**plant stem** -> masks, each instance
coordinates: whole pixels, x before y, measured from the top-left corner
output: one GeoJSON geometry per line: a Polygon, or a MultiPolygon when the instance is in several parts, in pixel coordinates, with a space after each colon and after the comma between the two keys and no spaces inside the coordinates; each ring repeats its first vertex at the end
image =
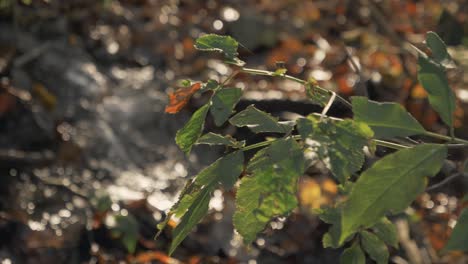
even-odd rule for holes
{"type": "MultiPolygon", "coordinates": [[[[373,140],[377,145],[397,150],[408,148],[410,148],[411,147],[407,146],[387,141],[374,139],[373,140]]],[[[274,140],[270,140],[264,141],[247,146],[244,147],[239,150],[245,151],[254,149],[267,146],[280,139],[276,139],[274,140]]],[[[300,140],[301,139],[301,135],[295,135],[291,137],[296,140],[300,140]]]]}
{"type": "Polygon", "coordinates": [[[387,141],[375,139],[373,139],[373,142],[380,146],[381,146],[397,150],[408,148],[411,148],[408,146],[402,145],[400,144],[387,141]]]}
{"type": "MultiPolygon", "coordinates": [[[[247,68],[243,68],[242,67],[241,72],[248,73],[254,75],[270,76],[274,77],[275,76],[293,81],[300,84],[305,85],[307,84],[307,81],[298,78],[285,74],[279,75],[275,75],[274,72],[263,70],[247,68]]],[[[342,97],[338,95],[336,95],[337,98],[348,107],[352,109],[352,104],[342,97]]],[[[318,86],[313,87],[322,91],[328,93],[332,96],[333,92],[318,86]]]]}
{"type": "Polygon", "coordinates": [[[423,134],[429,137],[435,138],[447,141],[452,141],[458,143],[464,144],[468,144],[468,140],[466,140],[462,139],[443,135],[427,131],[423,134]]]}

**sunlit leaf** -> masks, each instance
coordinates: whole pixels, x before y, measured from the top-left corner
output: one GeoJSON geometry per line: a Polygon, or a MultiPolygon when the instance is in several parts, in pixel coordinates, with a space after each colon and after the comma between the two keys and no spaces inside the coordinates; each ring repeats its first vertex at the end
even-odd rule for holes
{"type": "Polygon", "coordinates": [[[419,66],[418,75],[419,81],[427,92],[430,104],[448,126],[453,127],[453,114],[455,110],[455,96],[448,83],[446,75],[442,67],[433,62],[424,56],[420,55],[418,61],[419,66]]]}
{"type": "Polygon", "coordinates": [[[196,224],[207,214],[209,202],[211,198],[211,193],[213,190],[214,185],[211,185],[202,189],[195,198],[185,214],[183,216],[180,222],[176,227],[173,232],[173,239],[169,249],[169,254],[170,256],[180,243],[181,243],[196,224]]]}
{"type": "Polygon", "coordinates": [[[229,120],[231,124],[238,127],[242,127],[246,126],[255,133],[267,132],[288,133],[292,130],[292,126],[285,124],[279,123],[277,118],[275,118],[269,114],[256,108],[252,104],[244,110],[238,113],[229,120]]]}
{"type": "Polygon", "coordinates": [[[195,44],[195,48],[205,51],[215,51],[223,53],[228,62],[241,66],[245,64],[244,62],[237,58],[238,54],[237,50],[238,48],[238,42],[233,38],[229,36],[224,36],[213,34],[209,34],[198,38],[195,44]]]}
{"type": "Polygon", "coordinates": [[[237,148],[241,148],[245,145],[245,141],[238,141],[230,136],[229,135],[225,136],[218,134],[212,133],[210,132],[200,137],[196,144],[220,145],[231,146],[229,147],[237,148]]]}
{"type": "Polygon", "coordinates": [[[340,258],[340,264],[365,264],[366,262],[364,253],[360,247],[359,243],[357,242],[356,241],[353,245],[345,250],[344,251],[340,258]]]}
{"type": "Polygon", "coordinates": [[[200,136],[202,132],[206,116],[210,105],[206,104],[197,110],[192,116],[190,120],[186,123],[184,127],[179,130],[176,134],[176,143],[184,153],[189,154],[193,145],[197,141],[200,136]]]}
{"type": "Polygon", "coordinates": [[[387,264],[388,262],[389,254],[388,249],[384,242],[381,240],[375,235],[367,231],[363,231],[361,232],[360,233],[361,237],[361,241],[362,247],[364,250],[369,256],[372,259],[378,264],[387,264]]]}
{"type": "Polygon", "coordinates": [[[274,141],[269,147],[259,150],[248,164],[247,171],[250,175],[242,178],[241,183],[236,196],[236,211],[233,218],[234,225],[236,229],[242,236],[245,242],[249,243],[253,241],[258,233],[264,229],[266,225],[275,217],[287,215],[292,210],[297,207],[296,190],[297,181],[304,170],[304,158],[300,146],[291,138],[274,141]]]}
{"type": "Polygon", "coordinates": [[[386,156],[378,161],[370,168],[362,173],[355,184],[348,199],[345,203],[341,220],[342,222],[342,231],[340,242],[343,242],[347,237],[355,232],[361,227],[369,227],[374,225],[387,213],[397,213],[402,211],[407,208],[414,199],[424,190],[426,183],[426,177],[435,175],[440,169],[447,155],[447,147],[442,145],[426,144],[407,149],[400,150],[392,154],[386,156]]]}
{"type": "Polygon", "coordinates": [[[214,119],[216,126],[220,126],[224,124],[232,113],[235,106],[241,98],[242,94],[242,89],[238,88],[225,88],[216,92],[212,99],[212,105],[210,111],[214,119]]]}
{"type": "Polygon", "coordinates": [[[394,224],[389,220],[385,217],[384,216],[377,224],[372,227],[372,231],[373,230],[375,235],[387,244],[395,248],[398,248],[398,236],[396,228],[394,224]]]}
{"type": "Polygon", "coordinates": [[[419,134],[423,134],[425,131],[415,118],[410,115],[400,104],[394,103],[380,103],[368,100],[366,97],[352,97],[352,102],[354,118],[357,121],[365,123],[371,127],[375,134],[375,137],[381,138],[404,137],[419,134]]]}
{"type": "MultiPolygon", "coordinates": [[[[180,222],[173,231],[173,240],[170,247],[169,254],[171,254],[184,239],[192,229],[206,214],[208,210],[208,205],[211,198],[211,193],[220,185],[227,189],[232,188],[237,180],[243,169],[244,156],[242,151],[236,151],[225,156],[219,159],[199,173],[195,178],[192,183],[186,186],[182,192],[178,202],[169,212],[168,217],[174,215],[181,218],[180,222]]],[[[157,226],[161,229],[165,226],[157,226]]]]}
{"type": "Polygon", "coordinates": [[[207,82],[203,83],[201,89],[199,90],[203,91],[214,90],[218,88],[220,84],[217,81],[213,80],[208,80],[207,82]]]}
{"type": "Polygon", "coordinates": [[[373,133],[371,129],[365,124],[351,120],[347,120],[336,122],[326,119],[321,123],[317,117],[311,115],[306,118],[297,119],[297,125],[299,133],[307,145],[317,152],[320,159],[328,164],[333,174],[340,182],[344,182],[353,173],[360,169],[364,161],[364,156],[363,147],[366,146],[373,133]]]}
{"type": "Polygon", "coordinates": [[[165,112],[168,113],[174,114],[178,112],[188,103],[191,96],[201,88],[201,83],[196,83],[189,87],[179,88],[178,90],[174,92],[169,94],[169,105],[165,107],[165,112]]]}
{"type": "Polygon", "coordinates": [[[305,85],[306,93],[308,97],[312,102],[317,104],[323,107],[327,104],[331,97],[330,93],[322,89],[319,89],[316,83],[314,82],[307,82],[305,85]]]}
{"type": "Polygon", "coordinates": [[[449,240],[443,250],[444,251],[449,251],[456,250],[461,251],[468,252],[468,208],[465,208],[461,213],[453,230],[449,240]]]}
{"type": "Polygon", "coordinates": [[[277,68],[273,74],[275,76],[281,76],[285,74],[286,74],[287,70],[286,68],[278,68],[278,70],[277,68]]]}
{"type": "Polygon", "coordinates": [[[442,64],[443,63],[451,59],[446,46],[442,39],[434,32],[429,31],[431,32],[427,32],[426,37],[426,42],[427,46],[431,49],[432,53],[432,57],[438,62],[442,64]]]}

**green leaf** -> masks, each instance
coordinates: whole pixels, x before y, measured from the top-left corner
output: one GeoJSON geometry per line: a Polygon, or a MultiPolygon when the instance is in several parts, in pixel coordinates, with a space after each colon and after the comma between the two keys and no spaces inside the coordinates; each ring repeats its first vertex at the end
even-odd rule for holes
{"type": "Polygon", "coordinates": [[[184,127],[179,130],[176,134],[176,143],[184,153],[189,154],[193,145],[197,141],[200,136],[202,132],[206,116],[210,105],[206,104],[196,111],[192,116],[190,120],[186,123],[184,127]]]}
{"type": "Polygon", "coordinates": [[[110,230],[115,235],[120,237],[120,240],[127,250],[128,252],[134,254],[138,240],[139,232],[139,228],[137,220],[130,214],[126,215],[119,215],[115,216],[116,223],[115,227],[110,230]]]}
{"type": "Polygon", "coordinates": [[[238,176],[242,173],[243,169],[244,155],[242,151],[236,151],[217,160],[213,164],[206,168],[198,174],[195,180],[195,184],[198,186],[203,186],[208,185],[212,183],[220,183],[223,187],[227,189],[231,189],[237,180],[238,176]]]}
{"type": "Polygon", "coordinates": [[[236,196],[236,211],[233,218],[233,222],[236,229],[243,237],[244,241],[248,243],[252,242],[258,233],[264,229],[266,225],[274,217],[287,215],[292,210],[297,207],[296,190],[297,180],[304,170],[304,159],[302,151],[299,145],[291,138],[274,141],[269,147],[259,150],[248,164],[247,171],[250,175],[242,178],[241,183],[236,196]]]}
{"type": "Polygon", "coordinates": [[[228,88],[226,89],[222,89],[216,92],[213,97],[212,100],[213,103],[210,109],[210,111],[214,119],[216,126],[220,126],[224,124],[227,120],[231,114],[235,106],[241,98],[242,94],[242,89],[238,88],[228,88]]]}
{"type": "Polygon", "coordinates": [[[201,88],[200,91],[205,91],[214,90],[218,88],[219,87],[219,83],[217,81],[213,80],[209,79],[211,80],[209,80],[205,83],[203,83],[201,88]]]}
{"type": "Polygon", "coordinates": [[[461,213],[453,230],[450,238],[443,250],[444,252],[453,250],[457,250],[461,251],[468,252],[468,208],[465,208],[461,213]]]}
{"type": "Polygon", "coordinates": [[[431,32],[427,32],[426,37],[426,42],[427,46],[431,49],[432,53],[432,57],[438,62],[442,64],[444,62],[445,62],[452,59],[451,58],[448,52],[445,44],[441,38],[434,32],[429,31],[431,32]]]}
{"type": "Polygon", "coordinates": [[[378,161],[370,168],[363,172],[355,184],[348,199],[345,203],[341,220],[342,222],[342,231],[340,242],[343,242],[347,237],[355,232],[361,227],[369,227],[375,224],[387,213],[397,213],[403,211],[420,193],[424,191],[426,183],[426,177],[435,175],[440,169],[447,154],[447,147],[443,145],[429,144],[424,144],[408,149],[400,150],[392,154],[386,156],[378,161]]]}
{"type": "Polygon", "coordinates": [[[196,143],[197,144],[219,145],[224,145],[229,146],[235,148],[241,148],[245,146],[245,141],[238,141],[234,138],[228,135],[226,136],[210,132],[200,137],[196,143]]]}
{"type": "Polygon", "coordinates": [[[419,66],[418,77],[420,83],[428,93],[429,101],[435,111],[437,111],[444,122],[451,127],[453,126],[453,115],[455,108],[455,96],[449,85],[443,68],[420,54],[418,61],[419,66]]]}
{"type": "Polygon", "coordinates": [[[328,224],[333,225],[329,229],[327,233],[325,233],[322,239],[323,247],[326,248],[330,247],[335,248],[340,248],[339,242],[338,244],[341,232],[341,209],[333,207],[326,207],[328,208],[323,208],[315,210],[321,220],[328,224]]]}
{"type": "Polygon", "coordinates": [[[361,233],[360,231],[361,239],[361,243],[363,248],[367,253],[370,257],[372,259],[378,263],[376,264],[387,264],[388,262],[389,254],[388,249],[384,242],[381,240],[375,235],[367,231],[362,231],[361,233]]]}
{"type": "Polygon", "coordinates": [[[377,224],[372,227],[372,231],[373,230],[375,235],[387,244],[395,248],[398,248],[398,237],[396,228],[394,224],[389,220],[385,217],[384,216],[377,224]]]}
{"type": "Polygon", "coordinates": [[[220,185],[227,189],[231,189],[237,180],[238,176],[242,173],[243,169],[244,156],[242,151],[236,151],[225,156],[217,160],[212,164],[200,172],[191,183],[185,186],[179,198],[179,200],[171,209],[162,225],[157,226],[161,230],[172,215],[182,218],[180,222],[174,230],[174,238],[170,248],[171,254],[175,249],[183,240],[194,226],[198,223],[207,212],[208,208],[208,204],[212,193],[215,188],[220,185]]]}
{"type": "Polygon", "coordinates": [[[288,133],[292,130],[292,126],[287,124],[283,124],[279,123],[277,118],[272,117],[271,115],[256,108],[252,105],[250,105],[244,110],[238,113],[229,120],[231,124],[238,127],[242,127],[246,126],[255,133],[268,132],[284,133],[288,133]]]}
{"type": "Polygon", "coordinates": [[[319,89],[317,85],[315,83],[307,82],[305,85],[306,93],[310,100],[314,103],[319,105],[323,107],[327,104],[331,97],[330,93],[325,90],[321,89],[319,89]]]}
{"type": "Polygon", "coordinates": [[[419,134],[423,134],[425,131],[415,118],[410,115],[400,104],[394,103],[380,103],[368,100],[366,97],[352,97],[352,107],[354,115],[354,120],[365,123],[371,127],[375,134],[375,137],[381,138],[404,137],[419,134]]]}
{"type": "Polygon", "coordinates": [[[344,251],[340,258],[340,264],[364,264],[366,263],[364,254],[360,247],[358,242],[355,242],[353,245],[345,250],[344,251]]]}
{"type": "Polygon", "coordinates": [[[206,51],[214,51],[223,53],[226,58],[228,62],[237,65],[242,66],[246,63],[237,58],[238,54],[237,50],[238,48],[238,42],[233,38],[229,36],[224,36],[213,34],[209,34],[198,38],[196,41],[195,46],[196,49],[206,51]]]}
{"type": "Polygon", "coordinates": [[[366,146],[373,133],[371,129],[365,124],[351,120],[347,120],[336,122],[326,119],[321,122],[317,117],[311,115],[306,118],[297,119],[297,124],[298,130],[305,143],[310,147],[317,152],[319,158],[327,164],[336,178],[341,182],[346,181],[352,174],[360,169],[364,161],[364,156],[363,147],[366,146]]]}
{"type": "Polygon", "coordinates": [[[170,246],[169,251],[169,255],[171,255],[177,247],[185,238],[192,229],[206,214],[208,210],[208,207],[211,196],[211,192],[214,190],[213,185],[211,185],[203,189],[195,198],[185,214],[183,216],[180,222],[176,227],[173,232],[173,239],[170,246]]]}

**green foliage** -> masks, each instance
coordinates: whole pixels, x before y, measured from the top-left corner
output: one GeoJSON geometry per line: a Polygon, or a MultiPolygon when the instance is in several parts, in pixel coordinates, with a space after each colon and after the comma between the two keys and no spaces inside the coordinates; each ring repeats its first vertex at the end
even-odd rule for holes
{"type": "Polygon", "coordinates": [[[365,123],[371,127],[374,132],[376,137],[383,138],[404,137],[413,135],[422,134],[425,132],[424,128],[399,104],[395,103],[380,103],[371,101],[364,97],[353,97],[352,102],[354,118],[357,121],[365,123]]]}
{"type": "MultiPolygon", "coordinates": [[[[199,173],[195,178],[192,183],[186,186],[179,198],[179,202],[170,210],[168,219],[173,215],[182,219],[174,230],[173,234],[174,238],[169,249],[171,255],[176,248],[180,244],[190,231],[207,213],[209,201],[211,197],[211,193],[220,185],[227,189],[233,188],[232,187],[241,173],[243,169],[244,156],[242,151],[236,151],[225,156],[219,159],[199,173]]],[[[163,229],[166,222],[157,228],[163,229]]]]}
{"type": "Polygon", "coordinates": [[[445,44],[442,40],[436,33],[432,32],[428,32],[426,35],[426,42],[427,46],[431,49],[434,60],[442,64],[446,62],[447,61],[451,60],[451,58],[448,52],[445,44]]]}
{"type": "Polygon", "coordinates": [[[296,191],[297,180],[302,174],[304,170],[304,160],[302,150],[293,138],[288,138],[273,142],[270,146],[259,151],[250,161],[246,170],[250,175],[243,178],[237,193],[236,200],[236,211],[233,219],[235,228],[243,237],[245,242],[249,243],[253,241],[257,235],[273,217],[286,215],[297,206],[296,191]]]}
{"type": "Polygon", "coordinates": [[[456,250],[461,251],[468,252],[468,208],[465,208],[461,213],[453,230],[450,238],[443,250],[444,251],[449,251],[456,250]]]}
{"type": "Polygon", "coordinates": [[[365,264],[365,257],[364,253],[360,247],[358,242],[355,242],[353,245],[345,250],[344,251],[340,258],[340,264],[365,264]]]}
{"type": "Polygon", "coordinates": [[[238,47],[238,42],[230,36],[222,36],[214,34],[208,34],[197,39],[195,45],[197,49],[205,51],[215,51],[223,53],[228,63],[230,63],[241,66],[246,64],[238,58],[237,59],[238,53],[237,51],[238,47]]]}
{"type": "Polygon", "coordinates": [[[233,110],[235,106],[240,99],[242,94],[242,89],[238,88],[230,88],[226,89],[223,89],[216,92],[212,99],[213,104],[210,109],[210,111],[214,119],[216,125],[219,126],[223,125],[227,121],[233,110]]]}
{"type": "Polygon", "coordinates": [[[288,133],[292,130],[292,126],[285,124],[279,123],[277,118],[275,118],[263,111],[259,110],[252,105],[250,105],[244,110],[238,113],[229,120],[231,124],[238,127],[242,127],[246,126],[255,133],[267,132],[288,133]]]}
{"type": "Polygon", "coordinates": [[[245,141],[238,141],[230,136],[229,135],[225,136],[219,134],[211,133],[211,132],[204,135],[199,138],[196,144],[220,145],[223,145],[235,148],[241,148],[245,146],[245,141]]]}
{"type": "Polygon", "coordinates": [[[386,156],[378,161],[370,168],[362,173],[354,186],[348,199],[345,203],[343,210],[342,220],[342,233],[340,237],[340,243],[344,242],[346,238],[354,233],[361,227],[369,227],[375,224],[387,213],[397,213],[402,211],[407,208],[414,199],[424,190],[426,183],[426,177],[435,175],[440,169],[447,155],[447,147],[433,144],[425,144],[413,148],[400,150],[392,154],[386,156]]]}
{"type": "Polygon", "coordinates": [[[177,132],[176,137],[176,142],[180,149],[187,154],[189,154],[193,145],[197,141],[200,136],[202,132],[206,116],[210,106],[208,103],[195,112],[191,118],[184,127],[177,132]]]}
{"type": "Polygon", "coordinates": [[[398,237],[396,228],[394,224],[385,217],[372,227],[372,229],[375,235],[380,239],[385,242],[385,244],[389,245],[395,248],[398,248],[398,237]]]}
{"type": "Polygon", "coordinates": [[[372,259],[378,264],[386,264],[388,263],[389,253],[387,248],[384,242],[375,235],[367,231],[362,231],[361,233],[360,231],[361,241],[362,247],[364,250],[370,257],[372,259]]]}
{"type": "MultiPolygon", "coordinates": [[[[315,211],[321,220],[332,225],[322,239],[324,247],[340,248],[346,243],[352,245],[343,252],[340,263],[366,263],[365,254],[378,263],[388,263],[389,255],[387,245],[398,248],[398,240],[395,226],[385,216],[401,212],[409,206],[426,187],[427,178],[437,174],[447,156],[449,144],[422,143],[415,145],[403,145],[381,139],[419,135],[454,141],[466,145],[467,141],[455,138],[427,132],[400,104],[374,102],[362,97],[352,97],[352,105],[340,96],[335,97],[353,109],[354,119],[337,119],[326,116],[327,108],[320,116],[312,115],[287,122],[281,122],[275,117],[251,105],[235,114],[235,107],[242,95],[242,89],[226,87],[238,72],[292,80],[304,85],[306,94],[310,100],[322,106],[326,106],[332,93],[322,88],[313,80],[305,81],[286,75],[286,70],[281,65],[275,72],[245,68],[237,53],[238,43],[232,37],[210,34],[197,39],[195,46],[199,50],[222,52],[229,63],[238,65],[235,72],[222,83],[210,80],[193,88],[193,92],[212,94],[210,100],[194,113],[186,125],[176,133],[176,142],[182,151],[188,154],[194,144],[223,145],[227,147],[225,154],[187,183],[167,217],[158,227],[161,231],[172,216],[179,218],[180,222],[173,231],[173,240],[169,250],[171,254],[195,226],[207,213],[212,192],[218,188],[231,189],[236,185],[240,175],[244,175],[237,188],[236,207],[233,220],[234,226],[246,243],[250,243],[275,217],[286,216],[297,207],[296,186],[299,178],[307,168],[305,156],[318,158],[327,165],[333,175],[339,182],[340,198],[336,204],[315,211]],[[231,125],[235,127],[247,127],[254,133],[278,133],[282,135],[261,142],[249,145],[230,136],[208,132],[201,137],[207,112],[210,111],[216,126],[231,125]],[[379,159],[371,167],[360,173],[365,160],[365,153],[373,156],[377,145],[398,150],[379,159]],[[244,151],[257,151],[249,161],[244,161],[244,151]]],[[[444,70],[445,61],[450,60],[445,45],[435,33],[429,32],[426,42],[432,52],[432,58],[420,52],[418,78],[428,92],[429,102],[453,132],[453,114],[455,107],[455,97],[449,86],[444,70]]],[[[467,250],[467,209],[461,217],[445,250],[467,250]]],[[[173,101],[176,112],[187,102],[179,100],[174,94],[173,101]]]]}
{"type": "Polygon", "coordinates": [[[419,66],[418,75],[418,79],[428,94],[429,101],[432,106],[439,114],[444,122],[451,127],[453,126],[453,114],[455,110],[455,96],[448,84],[448,81],[442,66],[423,56],[419,56],[418,62],[419,66]]]}
{"type": "Polygon", "coordinates": [[[345,182],[352,174],[360,169],[364,161],[364,156],[363,149],[368,143],[373,134],[371,130],[366,124],[353,121],[354,120],[346,120],[338,122],[334,122],[327,120],[322,122],[316,117],[311,115],[306,118],[302,118],[297,121],[298,130],[302,138],[308,146],[315,150],[319,157],[322,161],[329,160],[329,166],[334,176],[341,182],[345,182]]]}

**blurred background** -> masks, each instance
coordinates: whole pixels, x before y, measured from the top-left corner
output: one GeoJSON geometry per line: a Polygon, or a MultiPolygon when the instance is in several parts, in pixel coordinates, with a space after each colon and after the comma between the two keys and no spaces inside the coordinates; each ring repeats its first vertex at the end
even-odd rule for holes
{"type": "MultiPolygon", "coordinates": [[[[178,88],[182,79],[198,81],[221,80],[233,70],[219,56],[195,51],[194,40],[203,33],[229,34],[241,42],[240,55],[248,67],[275,70],[276,62],[283,61],[289,74],[303,79],[314,78],[325,88],[339,92],[343,96],[366,95],[374,100],[400,102],[429,130],[439,133],[447,132],[436,113],[429,107],[425,93],[416,78],[417,64],[412,44],[424,50],[425,31],[436,31],[450,47],[450,52],[455,60],[448,72],[450,83],[457,96],[456,124],[458,137],[468,138],[467,116],[468,94],[468,51],[468,2],[464,0],[407,0],[317,0],[313,1],[285,0],[198,1],[193,0],[0,0],[0,263],[337,263],[341,250],[322,249],[321,238],[329,227],[311,213],[313,209],[333,202],[337,194],[337,185],[323,165],[313,166],[300,181],[298,196],[301,206],[288,218],[275,219],[253,245],[247,247],[233,230],[231,217],[234,209],[234,193],[217,190],[210,204],[210,213],[182,244],[172,257],[166,255],[175,221],[155,241],[156,226],[174,202],[185,181],[224,152],[222,148],[197,147],[188,158],[175,146],[174,135],[206,99],[202,96],[192,98],[188,107],[176,115],[164,114],[168,93],[178,88]]],[[[468,256],[461,254],[440,255],[438,251],[444,246],[460,211],[468,202],[462,197],[468,188],[467,179],[459,178],[451,183],[422,195],[405,214],[394,218],[400,238],[400,249],[391,249],[392,263],[468,263],[468,256]]],[[[294,113],[303,115],[321,109],[307,100],[302,86],[286,80],[240,75],[230,85],[245,89],[240,107],[254,103],[260,108],[286,119],[294,113]]],[[[251,143],[259,139],[245,131],[226,126],[217,129],[209,119],[205,128],[247,139],[251,143]]],[[[461,168],[466,153],[460,149],[450,157],[455,160],[444,169],[449,173],[461,168]]],[[[330,111],[335,116],[348,117],[352,114],[338,105],[330,111]]]]}

